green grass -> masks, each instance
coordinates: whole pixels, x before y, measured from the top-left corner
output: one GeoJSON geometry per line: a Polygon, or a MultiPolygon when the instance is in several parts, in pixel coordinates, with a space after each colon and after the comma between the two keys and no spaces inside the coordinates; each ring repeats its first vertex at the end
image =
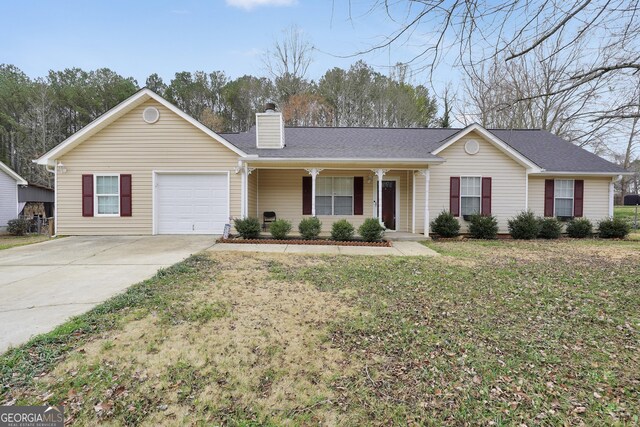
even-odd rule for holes
{"type": "Polygon", "coordinates": [[[640,241],[570,240],[556,241],[433,241],[426,244],[444,256],[434,258],[412,257],[311,257],[271,254],[234,254],[198,255],[163,271],[90,311],[0,357],[0,403],[39,404],[43,401],[66,404],[76,424],[155,425],[190,423],[197,425],[424,425],[639,425],[640,407],[640,241]]]}
{"type": "Polygon", "coordinates": [[[47,235],[32,234],[24,236],[0,235],[0,250],[8,249],[14,247],[22,246],[42,242],[50,239],[47,235]]]}
{"type": "MultiPolygon", "coordinates": [[[[175,323],[194,315],[189,308],[187,291],[191,289],[202,275],[207,273],[212,261],[204,256],[194,256],[169,268],[160,270],[153,278],[130,287],[127,291],[108,300],[84,314],[77,316],[57,327],[53,331],[35,337],[25,344],[9,350],[0,356],[0,403],[7,399],[13,388],[28,387],[33,384],[34,379],[44,372],[50,371],[65,355],[104,332],[117,328],[151,310],[157,311],[165,323],[175,323]],[[180,281],[180,287],[175,287],[176,281],[180,281]]],[[[112,341],[106,341],[102,343],[102,351],[110,351],[114,345],[112,341]]],[[[202,315],[198,314],[195,319],[200,322],[202,315]]]]}
{"type": "MultiPolygon", "coordinates": [[[[616,206],[614,209],[614,217],[624,219],[633,223],[635,216],[636,206],[616,206]]],[[[639,220],[640,218],[640,206],[639,208],[639,220]]]]}
{"type": "Polygon", "coordinates": [[[640,391],[637,374],[640,369],[640,311],[639,256],[613,260],[606,254],[596,254],[592,249],[603,248],[611,254],[640,252],[640,244],[632,242],[606,242],[592,248],[588,243],[507,242],[459,242],[429,243],[430,247],[454,259],[397,258],[393,259],[336,258],[323,265],[300,269],[274,267],[278,279],[307,280],[325,292],[342,292],[361,308],[360,315],[339,319],[331,325],[330,340],[359,360],[364,367],[358,374],[343,379],[339,385],[359,407],[350,415],[355,423],[394,424],[426,420],[435,425],[489,424],[508,425],[537,422],[547,425],[637,423],[640,409],[640,391]],[[458,264],[455,259],[472,261],[458,264]]]}

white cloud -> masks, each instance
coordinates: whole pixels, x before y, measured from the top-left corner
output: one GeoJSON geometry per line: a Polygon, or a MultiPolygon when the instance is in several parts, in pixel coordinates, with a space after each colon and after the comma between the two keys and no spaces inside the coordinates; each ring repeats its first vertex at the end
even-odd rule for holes
{"type": "Polygon", "coordinates": [[[256,7],[261,6],[291,6],[297,3],[297,0],[226,0],[226,3],[231,6],[240,8],[244,9],[248,11],[256,7]]]}

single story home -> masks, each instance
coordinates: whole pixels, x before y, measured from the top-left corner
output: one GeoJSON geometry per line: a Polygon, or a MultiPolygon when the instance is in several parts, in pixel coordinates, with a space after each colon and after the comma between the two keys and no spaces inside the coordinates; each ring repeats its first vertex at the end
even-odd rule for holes
{"type": "Polygon", "coordinates": [[[0,230],[3,230],[7,225],[10,220],[17,218],[21,210],[18,199],[18,194],[19,186],[23,186],[27,185],[27,181],[20,176],[8,166],[0,161],[0,230]]]}
{"type": "Polygon", "coordinates": [[[507,232],[507,220],[527,208],[542,216],[567,218],[584,217],[596,221],[613,215],[613,184],[625,170],[548,132],[540,130],[486,129],[476,123],[461,129],[409,128],[285,128],[282,116],[271,104],[266,112],[257,114],[255,127],[244,133],[217,134],[149,89],[142,89],[35,161],[55,173],[56,234],[69,235],[220,234],[231,218],[254,216],[262,218],[263,212],[274,211],[278,218],[290,220],[295,226],[303,217],[318,216],[326,229],[336,220],[345,218],[358,227],[366,217],[378,217],[390,231],[429,234],[429,221],[444,209],[456,215],[466,231],[466,218],[473,213],[496,215],[501,232],[507,232]]]}

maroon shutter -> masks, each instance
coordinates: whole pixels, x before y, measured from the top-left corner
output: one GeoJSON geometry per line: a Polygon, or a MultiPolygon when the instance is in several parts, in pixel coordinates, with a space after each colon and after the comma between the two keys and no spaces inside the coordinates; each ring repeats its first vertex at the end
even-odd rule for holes
{"type": "Polygon", "coordinates": [[[302,179],[302,215],[312,215],[312,177],[308,176],[304,176],[302,179]]]}
{"type": "Polygon", "coordinates": [[[353,190],[354,194],[354,206],[353,210],[355,215],[363,215],[363,188],[364,184],[363,177],[354,177],[354,186],[353,190]]]}
{"type": "Polygon", "coordinates": [[[584,186],[584,180],[574,180],[574,217],[583,217],[583,208],[584,186]]]}
{"type": "Polygon", "coordinates": [[[491,209],[492,187],[492,177],[482,177],[482,189],[481,214],[487,216],[491,215],[491,209]]]}
{"type": "Polygon", "coordinates": [[[459,216],[460,204],[460,177],[450,177],[450,213],[454,216],[459,216]]]}
{"type": "Polygon", "coordinates": [[[545,182],[544,208],[544,217],[554,217],[554,179],[546,179],[545,182]]]}
{"type": "Polygon", "coordinates": [[[94,196],[93,192],[94,188],[93,179],[93,174],[82,175],[82,217],[90,217],[94,216],[94,196]]]}
{"type": "Polygon", "coordinates": [[[130,174],[120,174],[120,216],[132,216],[132,192],[131,187],[132,183],[132,179],[130,174]]]}

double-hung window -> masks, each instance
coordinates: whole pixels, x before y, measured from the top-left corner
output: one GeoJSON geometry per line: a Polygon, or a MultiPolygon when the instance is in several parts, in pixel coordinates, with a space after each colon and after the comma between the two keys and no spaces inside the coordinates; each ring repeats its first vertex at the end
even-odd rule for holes
{"type": "Polygon", "coordinates": [[[460,190],[461,216],[480,214],[481,200],[481,177],[461,177],[460,190]]]}
{"type": "Polygon", "coordinates": [[[95,175],[95,204],[97,208],[97,216],[116,216],[120,214],[119,175],[95,175]]]}
{"type": "Polygon", "coordinates": [[[554,191],[554,195],[555,217],[573,217],[574,197],[574,180],[555,180],[554,191]]]}
{"type": "Polygon", "coordinates": [[[354,182],[352,177],[318,177],[316,180],[316,215],[353,215],[353,192],[354,182]]]}

